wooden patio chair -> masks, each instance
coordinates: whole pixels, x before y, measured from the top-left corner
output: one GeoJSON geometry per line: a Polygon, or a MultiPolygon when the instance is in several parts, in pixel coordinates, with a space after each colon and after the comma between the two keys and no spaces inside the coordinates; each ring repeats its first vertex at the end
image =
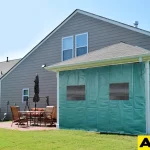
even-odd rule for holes
{"type": "Polygon", "coordinates": [[[53,122],[57,122],[57,107],[55,106],[52,113],[53,122]]]}
{"type": "Polygon", "coordinates": [[[55,107],[53,106],[47,106],[44,113],[44,119],[45,127],[47,123],[50,123],[50,126],[52,126],[54,122],[53,118],[54,119],[53,117],[55,109],[55,107]]]}
{"type": "Polygon", "coordinates": [[[18,125],[19,128],[19,125],[24,124],[22,123],[26,122],[28,127],[28,117],[25,115],[22,116],[21,113],[19,113],[20,108],[17,106],[10,106],[12,114],[12,121],[11,128],[14,122],[15,124],[17,121],[18,125]]]}

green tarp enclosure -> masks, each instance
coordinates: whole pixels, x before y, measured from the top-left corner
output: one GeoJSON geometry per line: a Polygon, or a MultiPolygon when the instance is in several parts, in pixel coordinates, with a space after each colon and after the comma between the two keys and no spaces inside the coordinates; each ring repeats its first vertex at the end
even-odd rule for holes
{"type": "Polygon", "coordinates": [[[123,43],[118,43],[84,55],[79,57],[46,67],[47,70],[57,72],[57,127],[61,128],[74,129],[79,129],[110,133],[131,134],[150,134],[150,118],[149,77],[149,68],[150,52],[142,48],[130,45],[123,43]],[[75,89],[75,88],[80,85],[81,92],[78,88],[78,93],[76,90],[67,90],[71,87],[75,89]],[[117,85],[122,85],[122,87],[116,89],[117,85]],[[70,91],[72,92],[71,94],[77,96],[70,97],[70,91]],[[124,93],[119,95],[120,92],[124,93]],[[82,97],[84,99],[79,99],[82,97]]]}
{"type": "Polygon", "coordinates": [[[143,63],[137,63],[133,64],[129,64],[112,66],[95,68],[82,70],[69,71],[59,72],[59,102],[60,108],[59,113],[60,111],[59,122],[60,128],[78,129],[91,130],[103,132],[125,133],[134,134],[140,134],[146,133],[145,126],[146,126],[145,111],[145,103],[144,80],[144,67],[143,63]],[[129,100],[109,100],[109,83],[129,83],[129,100]],[[85,85],[86,96],[85,100],[80,100],[82,101],[76,100],[67,100],[67,85],[85,85]]]}

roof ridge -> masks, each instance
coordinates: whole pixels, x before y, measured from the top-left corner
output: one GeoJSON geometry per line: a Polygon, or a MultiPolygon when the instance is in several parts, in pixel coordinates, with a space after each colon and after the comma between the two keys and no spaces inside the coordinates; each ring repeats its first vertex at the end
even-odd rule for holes
{"type": "Polygon", "coordinates": [[[103,18],[107,20],[108,20],[122,24],[130,27],[138,29],[142,31],[144,31],[150,33],[150,31],[140,28],[137,28],[132,25],[122,22],[108,18],[97,14],[93,13],[80,9],[76,9],[75,11],[80,11],[93,15],[103,18]]]}
{"type": "MultiPolygon", "coordinates": [[[[22,59],[20,58],[16,59],[7,60],[9,61],[7,62],[18,60],[22,59]]],[[[0,63],[3,63],[8,61],[1,61],[0,63]]]]}

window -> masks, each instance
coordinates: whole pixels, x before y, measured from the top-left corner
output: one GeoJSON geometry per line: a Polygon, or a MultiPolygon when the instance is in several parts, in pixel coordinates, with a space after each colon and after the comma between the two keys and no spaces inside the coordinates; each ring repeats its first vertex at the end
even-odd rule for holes
{"type": "Polygon", "coordinates": [[[73,56],[73,36],[69,36],[71,37],[66,37],[62,39],[62,61],[64,61],[72,58],[73,56]]]}
{"type": "Polygon", "coordinates": [[[76,49],[76,56],[78,56],[88,53],[88,33],[82,33],[84,34],[80,34],[76,35],[76,45],[75,43],[76,49]]]}
{"type": "Polygon", "coordinates": [[[24,88],[22,91],[22,102],[24,102],[28,100],[29,94],[29,88],[24,88]]]}
{"type": "Polygon", "coordinates": [[[85,100],[85,85],[79,85],[77,86],[67,86],[67,100],[85,100]]]}
{"type": "Polygon", "coordinates": [[[109,87],[109,94],[110,100],[129,100],[129,83],[112,83],[114,84],[110,84],[109,87]]]}

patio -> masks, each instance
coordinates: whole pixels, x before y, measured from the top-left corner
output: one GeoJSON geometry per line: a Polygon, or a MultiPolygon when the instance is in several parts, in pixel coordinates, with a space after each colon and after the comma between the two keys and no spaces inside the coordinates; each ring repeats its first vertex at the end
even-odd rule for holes
{"type": "Polygon", "coordinates": [[[26,111],[20,111],[20,107],[18,106],[10,106],[11,111],[12,115],[12,121],[0,122],[0,128],[13,130],[26,131],[44,130],[55,130],[56,128],[56,121],[57,123],[56,114],[56,107],[54,106],[46,106],[46,108],[31,108],[30,110],[26,111]]]}
{"type": "Polygon", "coordinates": [[[43,126],[29,126],[27,127],[26,125],[22,125],[19,127],[17,127],[19,126],[14,124],[11,128],[11,123],[13,122],[9,121],[7,122],[0,122],[0,128],[12,130],[27,131],[33,131],[38,130],[36,131],[45,130],[56,130],[56,127],[46,127],[42,125],[43,126]]]}

